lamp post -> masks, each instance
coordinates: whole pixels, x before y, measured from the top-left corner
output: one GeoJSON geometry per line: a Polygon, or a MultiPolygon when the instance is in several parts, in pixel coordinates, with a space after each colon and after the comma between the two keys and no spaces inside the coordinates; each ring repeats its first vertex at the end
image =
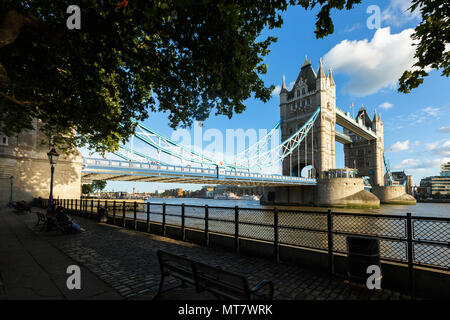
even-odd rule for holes
{"type": "Polygon", "coordinates": [[[9,208],[12,208],[13,206],[13,181],[14,177],[12,176],[10,176],[10,187],[11,185],[10,195],[9,208]]]}
{"type": "Polygon", "coordinates": [[[50,191],[49,202],[49,206],[48,210],[50,210],[52,206],[53,198],[53,183],[54,171],[54,167],[56,164],[59,157],[59,155],[53,147],[48,154],[47,152],[48,157],[51,167],[51,174],[50,191]]]}

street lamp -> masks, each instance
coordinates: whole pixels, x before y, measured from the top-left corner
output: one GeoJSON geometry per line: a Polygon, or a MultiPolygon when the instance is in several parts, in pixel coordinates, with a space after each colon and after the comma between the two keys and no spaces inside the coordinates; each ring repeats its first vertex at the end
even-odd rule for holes
{"type": "Polygon", "coordinates": [[[9,208],[12,208],[13,206],[12,193],[13,195],[13,181],[14,177],[12,176],[10,176],[10,187],[11,185],[10,195],[9,208]]]}
{"type": "Polygon", "coordinates": [[[56,164],[59,157],[59,155],[54,148],[52,148],[49,153],[47,153],[51,167],[51,180],[50,187],[49,206],[49,210],[51,209],[53,197],[53,181],[54,171],[54,167],[56,164]]]}

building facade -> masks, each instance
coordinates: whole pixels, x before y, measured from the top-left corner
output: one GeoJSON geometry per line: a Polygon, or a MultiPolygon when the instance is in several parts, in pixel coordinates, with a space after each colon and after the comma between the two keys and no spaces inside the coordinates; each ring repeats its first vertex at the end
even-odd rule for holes
{"type": "Polygon", "coordinates": [[[384,185],[383,162],[383,152],[384,148],[383,141],[383,124],[380,115],[375,111],[372,120],[369,116],[365,108],[362,106],[359,110],[355,120],[372,129],[377,134],[377,139],[368,141],[343,127],[343,133],[347,135],[351,138],[352,142],[344,145],[345,163],[345,167],[353,168],[358,170],[358,176],[362,177],[365,176],[369,177],[371,185],[384,185]]]}
{"type": "MultiPolygon", "coordinates": [[[[47,137],[39,130],[41,123],[35,119],[33,122],[34,129],[25,131],[14,137],[8,137],[0,133],[0,202],[5,203],[9,202],[11,191],[11,179],[13,187],[12,194],[13,201],[19,201],[23,200],[28,201],[38,197],[49,198],[50,180],[50,166],[47,154],[50,149],[47,137]]],[[[81,169],[82,159],[80,154],[77,150],[74,154],[61,154],[55,167],[53,194],[54,198],[79,198],[81,195],[81,169]]]]}
{"type": "MultiPolygon", "coordinates": [[[[441,165],[441,171],[440,176],[433,176],[427,177],[422,179],[420,183],[420,187],[425,189],[429,195],[434,195],[438,194],[445,195],[450,195],[450,161],[441,165]]],[[[424,189],[419,189],[422,190],[424,189]]]]}

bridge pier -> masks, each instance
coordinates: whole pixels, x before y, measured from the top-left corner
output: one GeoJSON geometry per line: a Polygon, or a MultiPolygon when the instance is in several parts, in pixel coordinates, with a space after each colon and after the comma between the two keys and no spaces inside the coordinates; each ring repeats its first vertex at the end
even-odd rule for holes
{"type": "Polygon", "coordinates": [[[364,182],[362,178],[324,178],[318,180],[316,186],[269,187],[265,189],[263,197],[260,199],[261,204],[270,205],[286,205],[332,207],[357,208],[380,208],[380,201],[375,195],[364,189],[364,182]]]}
{"type": "Polygon", "coordinates": [[[416,199],[412,196],[406,193],[406,189],[404,185],[398,186],[373,186],[371,192],[379,198],[381,203],[386,204],[414,205],[416,204],[416,199]]]}

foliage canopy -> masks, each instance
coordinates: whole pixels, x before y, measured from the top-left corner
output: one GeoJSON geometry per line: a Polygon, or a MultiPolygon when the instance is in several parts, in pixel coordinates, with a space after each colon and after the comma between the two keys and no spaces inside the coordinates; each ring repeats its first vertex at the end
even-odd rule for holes
{"type": "MultiPolygon", "coordinates": [[[[245,110],[244,101],[252,96],[264,102],[269,100],[273,86],[266,87],[260,77],[268,71],[263,59],[269,52],[269,46],[277,38],[258,39],[264,28],[279,28],[283,22],[280,15],[290,5],[299,5],[308,10],[318,7],[315,36],[321,38],[333,32],[334,27],[330,14],[332,10],[351,9],[362,0],[162,0],[79,0],[81,10],[81,30],[69,30],[66,26],[67,15],[66,10],[72,1],[55,0],[0,0],[0,131],[10,136],[31,128],[34,117],[41,120],[50,144],[66,150],[85,145],[100,153],[116,150],[120,141],[125,140],[134,132],[134,120],[143,121],[153,111],[168,112],[171,127],[190,125],[194,119],[203,120],[213,112],[230,117],[245,110]]],[[[419,42],[416,53],[418,70],[405,72],[400,80],[400,91],[407,92],[422,83],[426,67],[443,68],[445,76],[449,74],[449,52],[445,53],[445,46],[449,39],[449,6],[442,1],[413,0],[412,10],[419,6],[423,19],[414,36],[419,42]]]]}

